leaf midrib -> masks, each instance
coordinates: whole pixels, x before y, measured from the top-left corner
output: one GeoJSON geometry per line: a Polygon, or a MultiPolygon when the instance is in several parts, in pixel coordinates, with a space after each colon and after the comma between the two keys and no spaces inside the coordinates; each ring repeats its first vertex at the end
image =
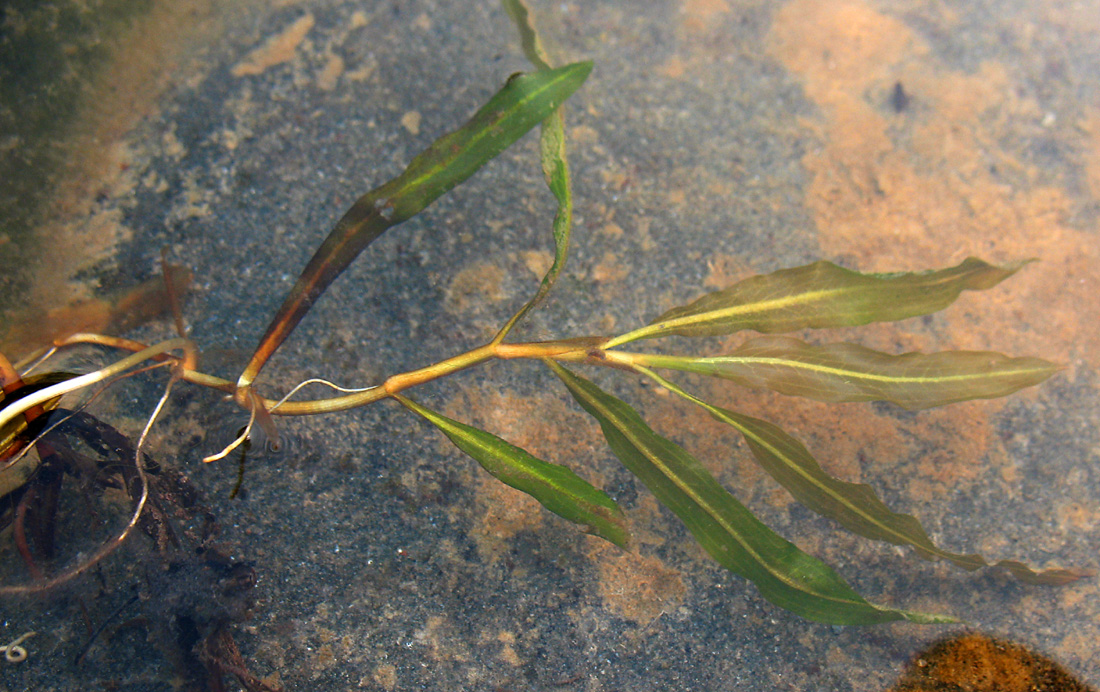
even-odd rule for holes
{"type": "Polygon", "coordinates": [[[762,313],[773,310],[804,304],[810,304],[816,301],[840,295],[848,291],[853,291],[863,287],[845,287],[833,289],[821,289],[810,292],[742,304],[716,310],[709,310],[659,322],[654,325],[663,331],[685,327],[689,327],[701,322],[712,322],[754,312],[762,313]]]}
{"type": "MultiPolygon", "coordinates": [[[[826,494],[872,525],[885,529],[888,534],[902,538],[905,544],[916,545],[914,541],[895,529],[878,521],[827,485],[823,486],[815,480],[803,466],[790,460],[789,455],[783,454],[773,445],[765,441],[751,430],[736,421],[736,417],[729,415],[722,409],[701,400],[668,381],[656,376],[662,385],[668,387],[674,392],[695,403],[734,427],[747,438],[751,438],[783,460],[788,468],[792,468],[800,476],[816,487],[823,488],[826,494]]],[[[960,554],[954,554],[939,548],[930,542],[928,547],[920,543],[921,548],[925,549],[941,558],[953,561],[965,557],[960,554]]]]}
{"type": "Polygon", "coordinates": [[[426,172],[421,176],[410,181],[398,192],[394,196],[403,193],[406,188],[421,185],[425,181],[435,176],[463,154],[477,146],[483,139],[491,134],[494,128],[507,117],[520,110],[530,102],[565,79],[571,77],[575,70],[570,69],[581,63],[576,63],[563,67],[561,74],[551,81],[545,82],[540,88],[532,90],[523,98],[514,102],[512,106],[498,113],[497,117],[484,127],[479,129],[478,133],[468,141],[467,145],[459,151],[444,159],[434,167],[426,172]]]}
{"type": "Polygon", "coordinates": [[[936,383],[955,382],[1031,374],[1038,372],[1042,368],[1020,368],[1012,370],[998,370],[993,373],[960,373],[952,375],[932,376],[891,376],[855,370],[849,370],[837,367],[778,357],[754,356],[719,356],[696,358],[680,358],[679,361],[713,364],[775,365],[795,370],[804,370],[819,373],[863,380],[888,383],[936,383]]]}
{"type": "MultiPolygon", "coordinates": [[[[813,303],[813,302],[873,288],[864,284],[856,286],[844,286],[831,289],[818,289],[813,291],[732,306],[725,308],[687,315],[656,323],[652,325],[661,331],[694,326],[701,322],[711,322],[756,312],[762,313],[772,310],[813,303]]],[[[948,273],[923,285],[927,289],[939,288],[952,282],[964,280],[973,270],[953,275],[948,273]]],[[[846,317],[859,314],[859,311],[851,310],[843,313],[837,312],[837,316],[846,317]]],[[[846,272],[851,271],[842,267],[828,263],[832,267],[846,272]]],[[[889,283],[889,278],[881,277],[873,277],[885,283],[889,283]]],[[[968,288],[965,284],[958,287],[960,293],[968,288]]],[[[867,275],[856,274],[866,279],[867,275]]]]}

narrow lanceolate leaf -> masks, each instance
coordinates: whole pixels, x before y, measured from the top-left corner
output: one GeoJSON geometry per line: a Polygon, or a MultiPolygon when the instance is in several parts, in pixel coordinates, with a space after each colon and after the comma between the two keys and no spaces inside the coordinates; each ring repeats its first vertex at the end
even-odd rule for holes
{"type": "MultiPolygon", "coordinates": [[[[982,556],[975,554],[958,554],[941,549],[933,543],[918,520],[913,516],[894,512],[885,505],[869,485],[845,482],[828,475],[799,441],[774,424],[712,405],[689,394],[674,384],[644,369],[639,369],[663,386],[702,407],[715,418],[734,427],[743,435],[758,463],[797,500],[817,513],[837,521],[847,529],[865,537],[898,545],[912,546],[922,558],[930,560],[945,559],[967,570],[974,570],[991,565],[982,556]]],[[[1086,575],[1085,571],[1059,568],[1037,571],[1018,561],[1002,560],[992,565],[1008,571],[1021,581],[1034,584],[1064,584],[1086,575]]]]}
{"type": "Polygon", "coordinates": [[[522,49],[526,57],[539,69],[550,69],[549,59],[530,18],[530,11],[526,4],[523,0],[503,0],[502,4],[516,25],[520,35],[522,49]]]}
{"type": "Polygon", "coordinates": [[[579,62],[556,69],[515,75],[461,128],[437,140],[426,150],[415,158],[401,175],[361,197],[341,219],[309,262],[267,330],[240,379],[240,386],[248,387],[266,361],[291,332],[316,300],[361,251],[386,230],[416,215],[439,197],[466,179],[552,113],[584,82],[592,68],[591,62],[579,62]]]}
{"type": "Polygon", "coordinates": [[[647,326],[614,339],[608,347],[639,339],[670,335],[695,336],[723,335],[746,329],[767,333],[789,332],[803,329],[853,326],[882,321],[893,321],[935,312],[949,306],[962,291],[988,289],[1015,273],[1024,263],[998,267],[975,258],[968,258],[956,267],[920,273],[862,274],[824,261],[746,279],[726,289],[708,294],[688,305],[669,310],[647,326]]]}
{"type": "Polygon", "coordinates": [[[546,462],[486,431],[463,424],[425,408],[402,396],[396,396],[400,402],[436,426],[461,450],[476,460],[482,467],[499,480],[532,496],[549,510],[570,521],[584,526],[586,531],[620,546],[625,546],[629,540],[629,535],[621,509],[611,498],[563,466],[546,462]]]}
{"type": "Polygon", "coordinates": [[[613,452],[656,496],[659,500],[682,520],[703,548],[724,567],[751,580],[768,600],[807,619],[836,624],[868,624],[903,619],[919,622],[948,622],[952,619],[876,606],[866,601],[827,565],[802,551],[767,527],[731,495],[687,451],[651,430],[633,408],[557,364],[547,361],[581,406],[597,419],[613,452]]]}
{"type": "MultiPolygon", "coordinates": [[[[543,121],[540,139],[540,157],[544,178],[558,205],[552,225],[552,230],[555,243],[555,254],[551,265],[544,276],[534,297],[523,306],[506,324],[500,331],[494,341],[501,341],[522,318],[544,300],[565,266],[571,233],[573,206],[571,191],[571,180],[565,146],[564,123],[564,106],[560,106],[543,121]]],[[[521,0],[504,0],[504,6],[518,27],[525,55],[540,70],[551,70],[548,58],[530,20],[529,10],[521,0]]]]}
{"type": "Polygon", "coordinates": [[[813,345],[788,337],[767,336],[750,339],[729,354],[715,357],[692,357],[632,354],[630,360],[644,366],[681,370],[728,379],[748,387],[770,389],[784,394],[831,402],[888,401],[911,410],[923,409],[966,400],[1001,397],[1043,381],[1059,370],[1059,366],[1041,359],[1029,357],[1014,358],[991,352],[954,351],[892,355],[847,343],[813,345]]]}

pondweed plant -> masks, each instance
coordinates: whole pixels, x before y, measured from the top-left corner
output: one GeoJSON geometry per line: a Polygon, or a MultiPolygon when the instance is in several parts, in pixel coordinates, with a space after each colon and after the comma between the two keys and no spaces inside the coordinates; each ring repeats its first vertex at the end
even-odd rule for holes
{"type": "MultiPolygon", "coordinates": [[[[277,440],[274,417],[329,413],[393,399],[429,422],[497,479],[534,497],[550,511],[619,546],[630,542],[628,525],[614,499],[565,466],[546,462],[492,434],[430,410],[409,396],[416,386],[494,359],[535,359],[549,367],[580,406],[598,422],[612,451],[688,528],[703,548],[722,566],[752,581],[766,599],[807,619],[836,624],[868,624],[902,619],[918,622],[949,622],[951,618],[874,605],[861,597],[835,571],[765,526],[680,446],[653,431],[635,409],[576,372],[576,366],[602,366],[650,380],[740,432],[761,467],[806,506],[865,537],[913,548],[924,559],[949,561],[969,571],[990,565],[982,556],[949,552],[934,544],[916,518],[889,510],[872,488],[828,476],[803,444],[772,423],[707,403],[656,371],[682,371],[726,379],[744,386],[829,402],[884,401],[913,411],[973,399],[1001,397],[1049,378],[1059,367],[1039,358],[1014,358],[990,352],[882,353],[850,343],[809,344],[784,333],[906,319],[946,309],[963,291],[989,289],[1017,272],[1025,263],[995,266],[973,257],[951,268],[918,273],[864,274],[824,261],[753,277],[669,311],[647,325],[622,334],[518,344],[507,339],[513,327],[543,300],[564,268],[570,240],[572,201],[561,105],[584,83],[593,66],[587,61],[551,68],[519,0],[504,3],[519,27],[525,52],[537,70],[515,75],[463,126],[437,140],[396,178],[361,197],[342,218],[305,267],[236,383],[197,371],[195,347],[183,336],[151,346],[109,336],[78,334],[3,370],[6,398],[0,421],[6,458],[2,475],[7,493],[34,478],[36,442],[27,425],[64,395],[126,375],[145,362],[172,367],[173,378],[223,391],[250,413],[249,427],[233,444],[206,460],[220,459],[246,440],[254,424],[277,440]],[[341,389],[328,399],[292,400],[298,388],[278,399],[262,396],[256,383],[263,367],[325,290],[375,238],[418,213],[467,178],[541,122],[540,165],[558,208],[552,224],[555,258],[533,297],[485,345],[358,390],[341,389]],[[27,366],[58,349],[89,342],[134,352],[110,366],[81,376],[52,374],[28,386],[27,366]],[[625,349],[640,342],[670,336],[707,337],[757,331],[725,355],[707,357],[625,349]]],[[[1034,570],[1020,562],[1003,560],[994,564],[1028,583],[1055,584],[1074,580],[1084,572],[1066,569],[1034,570]]],[[[138,503],[128,528],[103,553],[122,540],[138,520],[143,507],[138,503]]],[[[45,583],[69,579],[77,569],[45,583]]]]}

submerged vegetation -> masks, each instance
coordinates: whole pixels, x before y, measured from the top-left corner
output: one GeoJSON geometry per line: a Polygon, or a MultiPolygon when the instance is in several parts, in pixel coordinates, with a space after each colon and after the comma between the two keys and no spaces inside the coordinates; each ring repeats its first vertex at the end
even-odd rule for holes
{"type": "MultiPolygon", "coordinates": [[[[833,570],[763,524],[683,448],[652,430],[638,411],[579,374],[577,366],[599,366],[646,379],[740,432],[760,466],[806,507],[867,538],[913,548],[924,559],[949,561],[969,571],[991,565],[982,555],[950,553],[934,544],[916,517],[892,511],[869,486],[831,478],[801,442],[772,423],[708,403],[657,371],[682,371],[826,402],[886,402],[912,411],[1006,394],[1043,382],[1060,368],[1042,359],[969,351],[891,355],[848,343],[810,343],[788,335],[810,329],[857,326],[927,315],[949,307],[963,292],[989,289],[1010,277],[1026,263],[996,266],[972,257],[953,267],[917,273],[864,274],[823,261],[744,280],[659,316],[649,324],[627,332],[520,344],[507,339],[515,325],[542,302],[565,267],[573,212],[562,106],[593,70],[590,61],[551,67],[519,0],[505,0],[535,71],[513,76],[464,126],[438,139],[394,179],[361,197],[346,213],[303,270],[235,383],[198,370],[198,349],[185,337],[174,282],[168,282],[167,298],[177,318],[178,337],[152,345],[100,334],[73,334],[13,363],[1,356],[0,491],[5,499],[4,523],[14,525],[13,537],[34,581],[27,586],[0,586],[3,595],[38,592],[73,579],[110,553],[137,527],[150,537],[164,556],[185,543],[212,549],[188,570],[214,574],[212,583],[231,582],[221,593],[244,594],[251,581],[241,567],[216,557],[206,530],[180,538],[171,526],[206,513],[178,475],[143,455],[143,445],[174,385],[180,381],[220,390],[250,414],[249,424],[235,442],[206,460],[216,462],[247,443],[255,425],[277,441],[276,417],[330,413],[393,399],[433,425],[497,479],[534,497],[551,512],[620,547],[630,543],[630,529],[616,500],[584,479],[583,459],[572,468],[542,460],[497,436],[431,410],[410,396],[416,386],[492,360],[533,359],[550,369],[581,408],[597,421],[612,452],[660,501],[681,519],[702,547],[723,567],[752,581],[766,599],[805,618],[833,624],[870,624],[902,619],[921,623],[953,621],[950,617],[881,606],[866,601],[833,570]],[[279,398],[262,395],[257,381],[265,365],[331,283],[382,233],[419,213],[541,123],[540,163],[558,210],[552,222],[555,257],[534,295],[483,346],[358,389],[341,389],[328,399],[296,400],[297,387],[279,398]],[[57,491],[64,474],[93,478],[100,486],[121,488],[130,501],[130,522],[81,565],[53,576],[42,571],[39,558],[50,555],[57,491]],[[172,374],[138,441],[117,440],[118,432],[61,398],[80,391],[97,392],[134,374],[160,368],[172,374]],[[709,337],[758,332],[724,355],[707,357],[623,348],[670,336],[709,337]],[[111,365],[83,374],[41,370],[56,351],[94,344],[131,353],[111,365]]],[[[248,609],[243,594],[237,607],[192,621],[211,670],[247,675],[224,628],[248,609]]],[[[1030,584],[1061,584],[1085,574],[1073,569],[1036,570],[1014,560],[991,563],[1030,584]]]]}

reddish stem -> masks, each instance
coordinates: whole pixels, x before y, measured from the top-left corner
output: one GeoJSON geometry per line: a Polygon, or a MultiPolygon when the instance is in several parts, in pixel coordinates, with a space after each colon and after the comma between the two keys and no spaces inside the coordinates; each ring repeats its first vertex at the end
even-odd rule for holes
{"type": "Polygon", "coordinates": [[[26,514],[35,494],[34,486],[30,485],[17,505],[13,525],[14,540],[18,551],[29,571],[36,580],[44,580],[44,574],[36,564],[26,539],[25,522],[26,514]]]}

